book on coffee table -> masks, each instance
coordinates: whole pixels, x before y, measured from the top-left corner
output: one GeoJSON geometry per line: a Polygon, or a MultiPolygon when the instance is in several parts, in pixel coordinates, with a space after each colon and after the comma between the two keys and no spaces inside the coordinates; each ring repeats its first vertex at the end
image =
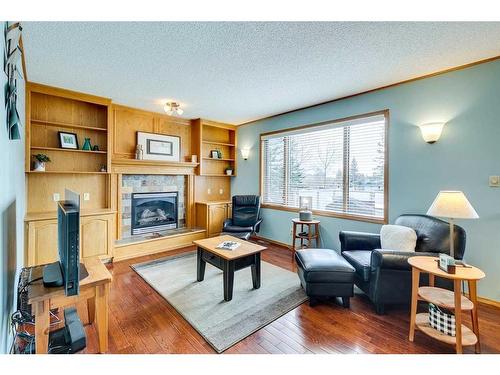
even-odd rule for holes
{"type": "Polygon", "coordinates": [[[233,241],[225,241],[221,243],[215,248],[226,250],[234,250],[240,246],[241,245],[237,242],[233,241]]]}

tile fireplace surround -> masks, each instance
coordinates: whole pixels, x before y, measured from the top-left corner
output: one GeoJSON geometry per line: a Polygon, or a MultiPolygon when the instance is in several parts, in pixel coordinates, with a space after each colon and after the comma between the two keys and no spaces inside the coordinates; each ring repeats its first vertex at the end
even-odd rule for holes
{"type": "Polygon", "coordinates": [[[178,228],[185,228],[185,213],[186,191],[186,176],[182,175],[123,175],[122,178],[121,198],[122,212],[121,228],[122,238],[136,237],[131,235],[131,215],[132,193],[163,192],[178,192],[178,228]]]}

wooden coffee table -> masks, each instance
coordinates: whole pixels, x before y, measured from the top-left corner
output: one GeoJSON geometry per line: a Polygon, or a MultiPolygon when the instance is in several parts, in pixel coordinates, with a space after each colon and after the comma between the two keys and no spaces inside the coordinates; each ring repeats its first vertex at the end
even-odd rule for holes
{"type": "Polygon", "coordinates": [[[200,282],[204,280],[205,268],[207,262],[210,264],[223,271],[223,282],[224,300],[228,301],[232,300],[234,279],[234,272],[251,266],[253,287],[256,289],[260,288],[261,282],[261,252],[267,248],[227,235],[220,236],[194,241],[194,244],[198,246],[197,253],[197,281],[200,282]],[[236,250],[229,250],[217,249],[216,247],[224,241],[233,241],[241,244],[236,250]]]}

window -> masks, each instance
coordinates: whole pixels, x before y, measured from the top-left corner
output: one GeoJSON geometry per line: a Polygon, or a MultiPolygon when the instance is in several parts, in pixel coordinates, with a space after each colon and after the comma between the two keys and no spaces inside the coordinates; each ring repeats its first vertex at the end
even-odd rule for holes
{"type": "Polygon", "coordinates": [[[385,185],[386,177],[386,145],[387,111],[303,127],[286,131],[261,134],[261,187],[264,206],[294,210],[299,207],[299,197],[304,196],[312,197],[312,210],[319,214],[362,219],[380,222],[386,221],[387,192],[385,185]]]}

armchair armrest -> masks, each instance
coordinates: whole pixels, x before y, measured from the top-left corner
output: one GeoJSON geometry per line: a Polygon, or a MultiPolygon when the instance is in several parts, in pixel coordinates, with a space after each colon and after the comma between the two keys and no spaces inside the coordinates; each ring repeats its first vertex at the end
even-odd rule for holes
{"type": "Polygon", "coordinates": [[[260,228],[260,224],[262,223],[263,219],[261,218],[260,217],[254,225],[253,228],[254,228],[254,232],[257,233],[259,232],[260,228]]]}
{"type": "Polygon", "coordinates": [[[371,267],[373,271],[378,268],[385,269],[411,270],[411,266],[408,262],[408,259],[414,256],[431,256],[435,257],[439,254],[428,252],[414,252],[393,250],[379,249],[375,249],[371,255],[371,267]]]}
{"type": "Polygon", "coordinates": [[[341,245],[341,252],[345,251],[354,250],[372,250],[381,247],[380,240],[380,235],[376,234],[360,232],[348,231],[339,231],[339,237],[341,245]]]}
{"type": "Polygon", "coordinates": [[[232,218],[228,218],[229,219],[225,219],[223,222],[223,232],[224,230],[227,226],[232,225],[232,218]]]}

